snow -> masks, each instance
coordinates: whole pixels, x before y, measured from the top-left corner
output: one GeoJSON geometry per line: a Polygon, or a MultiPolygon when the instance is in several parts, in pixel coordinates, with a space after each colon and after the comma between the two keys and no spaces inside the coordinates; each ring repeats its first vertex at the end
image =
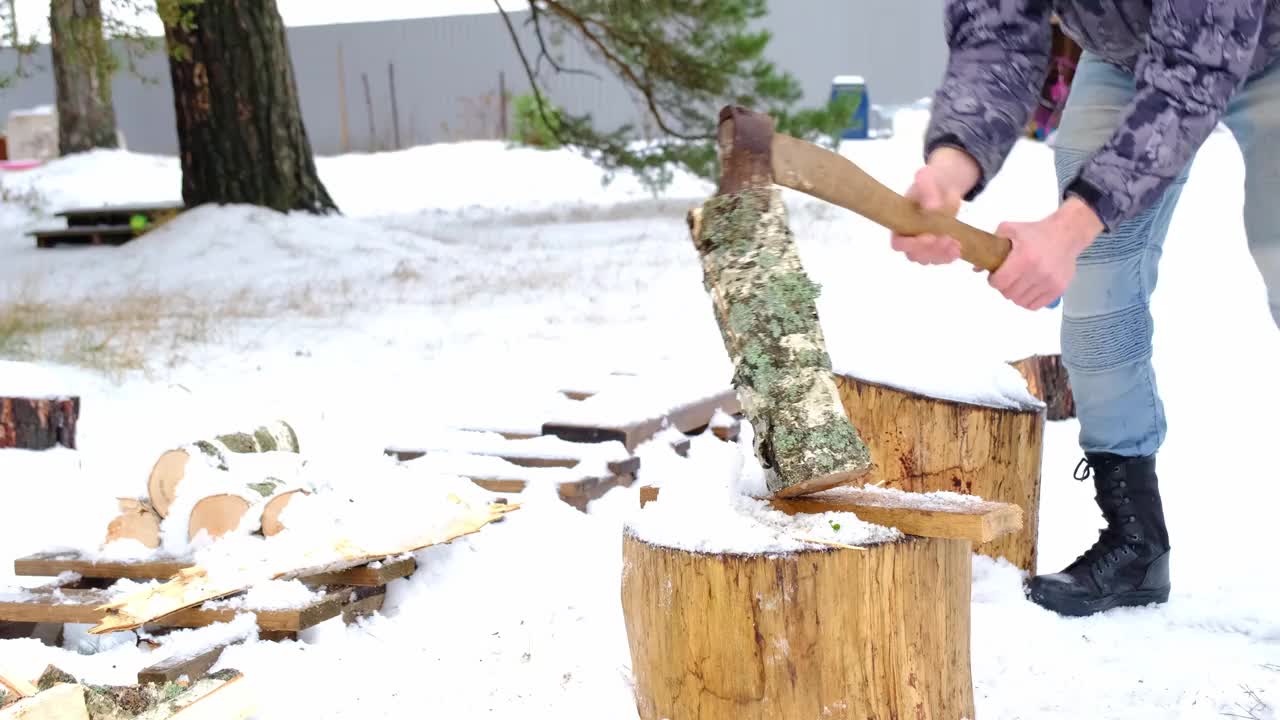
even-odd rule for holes
{"type": "MultiPolygon", "coordinates": [[[[819,513],[790,516],[772,508],[765,498],[764,472],[754,456],[750,425],[737,444],[722,443],[705,434],[692,443],[687,462],[667,463],[661,476],[659,501],[648,504],[627,521],[626,530],[649,544],[702,553],[745,554],[770,554],[828,549],[813,539],[853,546],[867,546],[902,539],[902,534],[896,530],[863,522],[851,513],[819,513]]],[[[651,464],[642,456],[641,473],[646,475],[651,464]]]]}
{"type": "MultiPolygon", "coordinates": [[[[175,199],[178,174],[172,160],[109,152],[0,177],[5,188],[29,190],[37,211],[10,207],[0,218],[0,320],[21,300],[24,313],[87,307],[23,345],[6,344],[0,322],[0,355],[45,367],[83,396],[78,450],[0,451],[5,522],[0,523],[0,585],[9,593],[50,579],[10,577],[12,558],[47,549],[94,547],[121,497],[139,496],[158,454],[204,436],[282,418],[294,424],[311,460],[305,474],[332,483],[331,493],[297,499],[283,518],[305,538],[352,499],[394,536],[451,491],[487,493],[411,462],[393,472],[384,447],[411,438],[447,438],[447,431],[530,427],[572,403],[557,391],[632,368],[723,382],[730,370],[682,217],[703,189],[695,182],[652,200],[625,181],[605,189],[572,156],[465,144],[320,162],[345,218],[287,216],[246,208],[203,208],[123,247],[36,251],[24,231],[67,205],[175,199]],[[136,347],[149,359],[146,368],[112,373],[92,366],[106,349],[136,347]],[[453,167],[484,167],[489,176],[473,179],[413,167],[427,156],[453,167]],[[112,308],[152,320],[138,326],[115,323],[112,308]],[[378,501],[388,483],[406,493],[378,501]]],[[[1207,720],[1267,703],[1253,715],[1273,719],[1280,704],[1280,576],[1268,570],[1280,486],[1270,464],[1280,342],[1247,248],[1241,218],[1243,166],[1229,136],[1214,134],[1199,155],[1173,222],[1155,295],[1156,365],[1171,424],[1159,467],[1173,542],[1174,595],[1169,604],[1071,620],[1043,611],[1022,596],[1021,573],[1004,563],[974,558],[971,648],[978,717],[1008,720],[1097,718],[1207,720]]],[[[448,717],[636,718],[619,591],[624,530],[687,547],[798,551],[820,547],[799,537],[867,545],[886,540],[858,522],[780,526],[752,500],[764,481],[748,464],[749,426],[736,446],[696,437],[685,459],[661,441],[642,446],[639,480],[576,511],[556,498],[554,483],[535,483],[515,497],[522,507],[481,532],[415,553],[419,571],[390,585],[383,611],[348,628],[335,618],[285,643],[251,640],[227,649],[216,667],[237,667],[265,687],[259,719],[403,717],[406,709],[428,707],[448,717]],[[639,510],[639,487],[660,485],[663,500],[639,510]]],[[[915,267],[889,249],[885,230],[844,211],[788,192],[788,205],[804,263],[823,288],[819,309],[836,367],[960,401],[1025,402],[1003,364],[1031,354],[1057,352],[1060,309],[1029,313],[1010,305],[967,267],[915,267]]],[[[1079,424],[1069,421],[1046,426],[1040,525],[1040,571],[1058,570],[1094,540],[1100,522],[1090,484],[1074,482],[1079,424]]],[[[94,682],[128,683],[154,658],[128,633],[99,638],[73,625],[61,649],[29,640],[0,641],[0,663],[40,672],[48,662],[94,682]]],[[[1048,213],[1057,197],[1049,148],[1023,141],[984,197],[961,217],[984,229],[1048,213]]],[[[842,151],[892,188],[904,190],[918,161],[923,107],[901,113],[892,139],[850,144],[842,151]]],[[[235,549],[263,543],[247,534],[201,552],[234,573],[235,549]]]]}
{"type": "Polygon", "coordinates": [[[0,397],[43,399],[67,398],[77,394],[75,378],[59,369],[40,364],[0,359],[0,397]]]}

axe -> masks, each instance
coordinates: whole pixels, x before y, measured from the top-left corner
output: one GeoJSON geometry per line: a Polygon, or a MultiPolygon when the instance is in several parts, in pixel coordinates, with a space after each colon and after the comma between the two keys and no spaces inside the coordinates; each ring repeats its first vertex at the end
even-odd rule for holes
{"type": "Polygon", "coordinates": [[[963,259],[976,267],[993,272],[1003,263],[1011,248],[1009,240],[975,228],[943,213],[924,209],[880,183],[847,158],[811,143],[776,131],[772,116],[735,106],[727,106],[720,112],[719,137],[723,164],[719,193],[726,194],[749,188],[775,184],[801,192],[854,212],[886,228],[904,235],[934,234],[950,236],[959,242],[963,259]]]}

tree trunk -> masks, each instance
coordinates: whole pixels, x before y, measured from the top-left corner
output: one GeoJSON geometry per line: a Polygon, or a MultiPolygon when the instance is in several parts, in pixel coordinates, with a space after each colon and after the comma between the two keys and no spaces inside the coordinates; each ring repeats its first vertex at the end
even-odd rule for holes
{"type": "Polygon", "coordinates": [[[975,717],[970,658],[971,553],[968,541],[912,538],[862,548],[759,554],[700,553],[653,544],[628,532],[624,537],[623,609],[635,679],[636,704],[640,719],[759,720],[789,718],[956,720],[975,717]]]}
{"type": "Polygon", "coordinates": [[[101,0],[52,0],[50,18],[52,64],[56,88],[58,122],[59,152],[63,156],[99,148],[115,148],[119,145],[112,96],[112,75],[115,68],[115,61],[104,34],[101,0]]]}
{"type": "Polygon", "coordinates": [[[308,135],[304,126],[285,31],[275,0],[223,0],[189,5],[192,23],[165,24],[183,178],[183,200],[188,208],[207,203],[259,205],[281,211],[302,210],[320,214],[336,211],[336,207],[318,176],[308,135]]]}
{"type": "Polygon", "coordinates": [[[47,450],[59,444],[67,448],[76,449],[76,430],[80,401],[78,397],[56,398],[38,398],[0,397],[0,449],[7,448],[34,450],[47,450]]]}
{"type": "Polygon", "coordinates": [[[885,488],[917,493],[948,492],[1019,506],[1023,516],[1021,530],[975,546],[977,552],[995,558],[1003,557],[1019,568],[1034,572],[1036,565],[1044,417],[1040,407],[992,407],[938,399],[842,375],[835,377],[846,412],[866,437],[876,468],[871,474],[871,481],[885,488]]]}
{"type": "Polygon", "coordinates": [[[1023,376],[1027,383],[1029,392],[1047,405],[1046,419],[1050,421],[1060,421],[1074,418],[1076,414],[1074,399],[1069,380],[1069,374],[1059,354],[1031,356],[1011,363],[1023,376]]]}

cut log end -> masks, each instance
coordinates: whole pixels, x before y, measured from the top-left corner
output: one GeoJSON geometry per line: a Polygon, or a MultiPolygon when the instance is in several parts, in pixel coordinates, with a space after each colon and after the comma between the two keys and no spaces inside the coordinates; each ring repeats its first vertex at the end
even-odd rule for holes
{"type": "Polygon", "coordinates": [[[196,502],[192,508],[188,531],[188,539],[193,542],[202,530],[212,539],[217,539],[238,528],[251,507],[249,500],[237,494],[220,494],[206,497],[196,502]]]}
{"type": "Polygon", "coordinates": [[[176,496],[177,488],[185,474],[190,457],[185,449],[168,450],[160,456],[154,465],[148,480],[148,496],[152,506],[162,518],[167,517],[170,508],[176,496]]]}
{"type": "Polygon", "coordinates": [[[623,609],[635,681],[636,703],[640,720],[696,717],[702,720],[761,720],[777,718],[921,718],[949,720],[974,717],[969,631],[970,545],[967,541],[914,538],[851,550],[827,548],[780,554],[703,554],[655,545],[629,534],[624,537],[623,609]]]}
{"type": "Polygon", "coordinates": [[[285,527],[279,518],[285,509],[297,494],[309,494],[305,490],[297,489],[278,494],[266,502],[263,508],[261,522],[262,535],[269,537],[276,535],[283,531],[285,527]]]}
{"type": "Polygon", "coordinates": [[[120,540],[134,540],[149,548],[157,548],[160,544],[161,517],[148,504],[132,498],[120,498],[119,503],[119,513],[108,525],[105,541],[106,544],[120,540]]]}

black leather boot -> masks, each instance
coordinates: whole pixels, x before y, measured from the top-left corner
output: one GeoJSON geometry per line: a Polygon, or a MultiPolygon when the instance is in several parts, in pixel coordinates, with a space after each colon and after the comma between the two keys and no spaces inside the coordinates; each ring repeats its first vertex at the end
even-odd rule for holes
{"type": "Polygon", "coordinates": [[[1077,469],[1077,479],[1084,480],[1093,475],[1096,492],[1095,498],[1108,524],[1095,544],[1061,572],[1032,578],[1026,588],[1027,595],[1036,604],[1063,615],[1085,617],[1117,606],[1140,606],[1167,601],[1171,589],[1169,562],[1170,545],[1158,488],[1154,456],[1128,458],[1114,455],[1089,453],[1077,469]]]}

